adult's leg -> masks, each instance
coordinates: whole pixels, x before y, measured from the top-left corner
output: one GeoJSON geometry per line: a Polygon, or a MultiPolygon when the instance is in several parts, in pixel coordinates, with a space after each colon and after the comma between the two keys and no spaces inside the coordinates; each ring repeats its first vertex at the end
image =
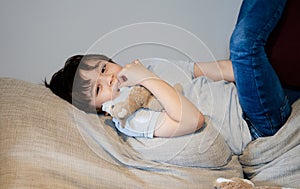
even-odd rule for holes
{"type": "Polygon", "coordinates": [[[264,48],[269,35],[277,23],[283,11],[286,1],[284,0],[244,0],[242,4],[235,29],[231,37],[230,46],[230,58],[232,62],[235,79],[241,106],[244,112],[244,116],[249,126],[253,138],[272,135],[277,132],[286,121],[291,111],[291,108],[285,95],[279,80],[268,59],[264,48]]]}

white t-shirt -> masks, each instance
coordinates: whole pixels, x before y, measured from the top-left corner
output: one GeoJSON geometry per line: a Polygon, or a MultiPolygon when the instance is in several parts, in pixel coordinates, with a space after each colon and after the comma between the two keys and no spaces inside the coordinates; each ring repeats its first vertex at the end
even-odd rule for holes
{"type": "MultiPolygon", "coordinates": [[[[240,154],[245,147],[251,140],[251,136],[246,122],[242,117],[242,110],[240,106],[235,85],[229,82],[223,81],[214,82],[205,77],[194,78],[194,63],[186,61],[174,61],[155,58],[150,59],[141,60],[142,64],[148,69],[173,86],[178,83],[183,86],[183,95],[187,97],[204,115],[209,117],[212,124],[219,131],[235,154],[240,154]]],[[[126,135],[134,137],[145,137],[152,138],[160,112],[157,112],[146,109],[140,109],[127,119],[124,129],[116,118],[112,118],[115,125],[118,130],[126,135]]]]}

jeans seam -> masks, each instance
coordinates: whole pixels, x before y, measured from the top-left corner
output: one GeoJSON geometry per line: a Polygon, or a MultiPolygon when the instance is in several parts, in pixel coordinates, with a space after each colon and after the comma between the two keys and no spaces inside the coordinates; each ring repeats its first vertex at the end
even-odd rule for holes
{"type": "Polygon", "coordinates": [[[287,109],[287,106],[290,106],[288,100],[287,96],[285,96],[285,98],[282,105],[281,104],[280,110],[281,120],[281,124],[285,124],[283,123],[287,120],[285,119],[289,116],[286,114],[290,114],[291,110],[288,112],[284,111],[287,109]]]}
{"type": "Polygon", "coordinates": [[[249,128],[251,135],[254,141],[256,138],[262,137],[265,135],[256,127],[255,126],[247,116],[243,119],[245,119],[249,128]],[[254,129],[254,133],[253,131],[254,129]]]}
{"type": "Polygon", "coordinates": [[[271,116],[273,116],[268,113],[265,114],[265,115],[268,120],[268,121],[272,135],[274,132],[274,127],[273,122],[271,116]]]}
{"type": "MultiPolygon", "coordinates": [[[[251,50],[251,54],[254,54],[254,49],[261,45],[258,45],[258,41],[263,38],[263,34],[267,32],[265,31],[271,31],[266,29],[269,28],[271,28],[270,23],[272,23],[274,19],[280,17],[281,8],[282,10],[281,6],[278,5],[276,10],[272,18],[266,23],[265,27],[263,27],[259,33],[256,38],[253,42],[251,50]]],[[[261,95],[259,91],[257,89],[257,95],[259,96],[260,104],[262,105],[264,112],[267,112],[264,104],[261,100],[261,95]]],[[[253,72],[254,75],[256,88],[258,89],[259,87],[257,81],[257,75],[253,72]]],[[[253,67],[257,66],[255,63],[255,65],[253,64],[254,60],[254,58],[255,57],[251,56],[251,60],[252,64],[251,64],[253,71],[254,69],[253,67]]],[[[273,126],[272,122],[270,122],[269,116],[267,116],[267,113],[265,113],[268,119],[271,124],[272,130],[272,134],[273,132],[273,126]]],[[[270,34],[269,32],[268,37],[270,34]]],[[[283,119],[282,117],[281,119],[283,119]]]]}

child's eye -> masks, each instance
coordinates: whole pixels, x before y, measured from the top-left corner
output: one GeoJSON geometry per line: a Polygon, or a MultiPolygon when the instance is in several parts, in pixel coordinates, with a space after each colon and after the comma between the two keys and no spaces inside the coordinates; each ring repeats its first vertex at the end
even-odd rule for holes
{"type": "Polygon", "coordinates": [[[96,88],[96,95],[100,94],[99,93],[101,88],[100,89],[100,85],[99,84],[96,88]]]}
{"type": "Polygon", "coordinates": [[[102,73],[104,73],[106,69],[106,64],[102,67],[101,72],[102,73]]]}

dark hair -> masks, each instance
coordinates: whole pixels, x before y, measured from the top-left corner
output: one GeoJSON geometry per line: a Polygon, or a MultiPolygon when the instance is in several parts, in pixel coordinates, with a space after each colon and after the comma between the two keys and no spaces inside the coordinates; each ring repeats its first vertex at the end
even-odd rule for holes
{"type": "Polygon", "coordinates": [[[86,60],[104,60],[109,62],[114,63],[111,59],[104,55],[94,54],[89,54],[85,55],[75,55],[67,59],[63,68],[53,74],[49,84],[47,82],[45,78],[44,85],[48,88],[55,94],[61,98],[72,104],[78,108],[86,112],[93,113],[97,112],[98,113],[102,113],[101,110],[96,110],[96,107],[92,107],[90,104],[91,100],[84,92],[89,90],[90,84],[90,80],[85,80],[87,79],[82,78],[77,70],[81,69],[84,70],[91,70],[95,68],[95,66],[90,66],[86,64],[86,60]]]}

